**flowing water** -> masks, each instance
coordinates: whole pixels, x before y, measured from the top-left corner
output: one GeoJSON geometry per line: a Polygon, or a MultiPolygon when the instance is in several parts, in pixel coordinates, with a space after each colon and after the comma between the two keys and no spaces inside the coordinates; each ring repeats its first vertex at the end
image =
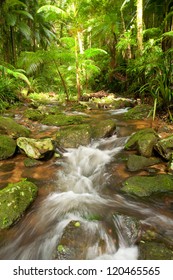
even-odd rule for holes
{"type": "MultiPolygon", "coordinates": [[[[141,225],[149,226],[156,228],[159,235],[168,242],[172,242],[171,236],[173,235],[173,215],[169,212],[156,205],[146,202],[128,198],[116,190],[116,182],[111,170],[118,170],[117,159],[123,152],[123,148],[128,136],[120,137],[113,135],[112,137],[93,142],[88,146],[81,146],[77,149],[68,149],[61,160],[57,160],[56,165],[57,171],[54,180],[54,187],[47,197],[37,203],[19,223],[12,228],[6,239],[2,244],[0,251],[0,259],[64,259],[85,259],[138,259],[138,248],[136,244],[140,230],[134,231],[135,223],[131,223],[131,226],[127,226],[126,218],[130,217],[134,217],[138,219],[141,225]],[[56,249],[63,239],[65,232],[67,232],[65,236],[69,236],[69,241],[74,247],[74,251],[69,254],[58,254],[56,249]],[[68,233],[68,228],[71,222],[75,223],[74,228],[82,234],[78,236],[68,233]]],[[[64,249],[63,246],[58,248],[64,249]]]]}

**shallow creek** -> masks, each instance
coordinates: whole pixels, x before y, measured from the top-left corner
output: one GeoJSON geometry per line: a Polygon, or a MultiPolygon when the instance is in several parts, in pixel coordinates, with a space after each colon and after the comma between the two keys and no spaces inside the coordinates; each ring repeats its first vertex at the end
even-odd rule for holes
{"type": "MultiPolygon", "coordinates": [[[[165,242],[172,244],[173,228],[173,218],[172,205],[173,197],[165,195],[154,199],[142,200],[122,194],[120,188],[122,181],[133,174],[126,169],[125,159],[127,158],[127,153],[123,148],[128,136],[133,132],[139,129],[152,126],[149,121],[123,121],[120,116],[124,111],[112,111],[93,113],[93,118],[97,119],[112,118],[116,119],[117,125],[116,134],[111,137],[90,143],[87,147],[81,146],[77,149],[69,149],[64,153],[63,158],[59,159],[54,158],[48,161],[44,162],[39,166],[30,168],[25,167],[23,161],[25,157],[20,154],[13,158],[0,163],[1,186],[5,186],[9,182],[16,182],[22,178],[27,178],[36,183],[39,188],[38,197],[21,220],[14,226],[0,234],[1,240],[0,259],[44,259],[63,258],[55,256],[56,249],[62,238],[65,229],[71,221],[76,221],[76,227],[82,226],[81,236],[79,238],[79,243],[83,237],[85,240],[81,255],[79,257],[78,249],[73,255],[75,259],[138,259],[138,247],[136,244],[137,237],[124,223],[123,215],[127,217],[134,217],[138,219],[143,227],[156,228],[158,233],[165,242]]],[[[55,128],[42,127],[42,134],[51,134],[55,128]]],[[[154,171],[148,168],[148,170],[132,173],[135,174],[146,175],[154,171]]],[[[157,166],[159,172],[164,172],[164,163],[157,166]]],[[[64,258],[68,257],[65,253],[64,258]]]]}

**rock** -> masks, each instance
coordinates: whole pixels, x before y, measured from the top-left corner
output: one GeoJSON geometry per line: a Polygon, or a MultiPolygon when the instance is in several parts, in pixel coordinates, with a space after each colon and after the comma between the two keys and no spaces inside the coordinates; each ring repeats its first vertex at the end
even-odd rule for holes
{"type": "Polygon", "coordinates": [[[6,134],[10,136],[15,139],[22,136],[24,137],[28,137],[30,134],[30,130],[21,125],[20,125],[13,120],[13,119],[6,117],[4,117],[0,116],[0,133],[2,134],[6,134]]]}
{"type": "Polygon", "coordinates": [[[107,137],[112,136],[116,129],[116,124],[114,120],[108,119],[106,120],[102,120],[96,123],[94,121],[91,125],[92,133],[92,135],[91,135],[93,139],[97,139],[107,137]]]}
{"type": "Polygon", "coordinates": [[[35,159],[41,159],[53,154],[54,150],[54,146],[51,139],[50,138],[40,139],[39,140],[30,138],[20,137],[17,140],[17,144],[19,148],[25,152],[28,157],[35,159]]]}
{"type": "Polygon", "coordinates": [[[59,145],[64,148],[76,148],[80,146],[81,145],[85,146],[89,144],[91,140],[91,130],[89,125],[85,124],[81,124],[81,125],[69,127],[66,127],[62,129],[60,129],[56,135],[56,139],[59,145]]]}
{"type": "Polygon", "coordinates": [[[43,118],[43,114],[38,110],[34,109],[29,109],[25,111],[24,116],[27,117],[27,118],[32,120],[33,121],[39,121],[43,118]]]}
{"type": "Polygon", "coordinates": [[[57,245],[56,251],[53,256],[53,259],[64,260],[82,260],[87,258],[87,252],[90,247],[94,246],[94,245],[99,247],[100,252],[104,252],[106,241],[102,239],[99,239],[99,232],[96,231],[96,233],[92,233],[85,227],[85,223],[78,221],[73,220],[65,227],[64,232],[58,244],[57,245]],[[91,237],[92,234],[92,239],[91,237]]]}
{"type": "Polygon", "coordinates": [[[148,117],[149,116],[152,109],[152,107],[146,104],[140,104],[142,105],[138,105],[131,109],[126,112],[123,117],[126,119],[132,119],[137,120],[137,119],[141,120],[139,119],[144,119],[148,117]]]}
{"type": "Polygon", "coordinates": [[[24,161],[25,168],[26,167],[31,167],[38,166],[42,164],[42,162],[32,158],[26,158],[24,161]]]}
{"type": "Polygon", "coordinates": [[[144,169],[146,169],[144,168],[150,166],[160,163],[160,159],[155,157],[146,158],[146,157],[135,155],[129,155],[129,157],[127,163],[127,167],[129,171],[136,171],[144,169]]]}
{"type": "Polygon", "coordinates": [[[46,125],[59,126],[65,126],[69,125],[82,124],[84,122],[85,118],[85,116],[75,116],[73,115],[71,116],[60,113],[61,114],[50,115],[46,116],[42,121],[42,123],[46,125]]]}
{"type": "Polygon", "coordinates": [[[17,183],[12,184],[8,184],[8,186],[3,189],[0,190],[0,229],[4,229],[9,227],[21,217],[25,211],[35,198],[37,194],[37,188],[35,184],[26,180],[24,180],[17,183]]]}
{"type": "Polygon", "coordinates": [[[117,228],[120,230],[124,240],[126,241],[126,245],[130,247],[131,245],[135,244],[138,239],[138,235],[139,236],[141,231],[140,222],[136,217],[129,216],[121,214],[116,214],[115,216],[114,214],[115,225],[117,220],[117,228]]]}
{"type": "Polygon", "coordinates": [[[16,150],[16,144],[15,140],[14,140],[8,136],[6,135],[0,135],[0,160],[6,159],[14,155],[14,154],[16,150]]]}
{"type": "Polygon", "coordinates": [[[139,260],[173,260],[173,249],[172,249],[168,247],[163,243],[150,241],[151,242],[146,241],[142,241],[141,243],[140,241],[138,248],[139,246],[139,260]]]}
{"type": "Polygon", "coordinates": [[[173,135],[170,136],[160,140],[156,143],[154,147],[155,149],[164,159],[169,160],[172,158],[173,154],[173,135]]]}
{"type": "Polygon", "coordinates": [[[147,128],[138,131],[130,136],[130,137],[125,145],[125,149],[128,150],[137,150],[139,154],[145,157],[151,157],[153,152],[154,145],[155,145],[158,139],[158,136],[156,132],[151,128],[147,128]]]}
{"type": "Polygon", "coordinates": [[[169,192],[173,191],[173,177],[172,175],[164,174],[157,174],[159,175],[151,176],[136,176],[130,177],[123,182],[123,186],[120,190],[129,194],[135,195],[140,197],[144,197],[149,196],[156,193],[160,193],[169,192]]]}

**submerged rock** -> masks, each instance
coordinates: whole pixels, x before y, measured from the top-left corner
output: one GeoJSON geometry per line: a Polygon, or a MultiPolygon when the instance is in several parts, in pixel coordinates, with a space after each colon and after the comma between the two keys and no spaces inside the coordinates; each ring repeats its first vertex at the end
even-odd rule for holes
{"type": "Polygon", "coordinates": [[[6,135],[0,135],[0,160],[6,159],[14,155],[14,154],[16,150],[16,144],[15,140],[14,140],[8,136],[6,135]]]}
{"type": "Polygon", "coordinates": [[[160,159],[155,157],[146,158],[146,157],[135,155],[129,155],[128,161],[127,162],[127,166],[128,170],[134,172],[132,171],[136,171],[144,169],[146,169],[144,168],[150,166],[160,163],[160,159]]]}
{"type": "Polygon", "coordinates": [[[35,198],[37,194],[37,186],[31,182],[27,181],[28,180],[24,180],[17,183],[12,184],[8,184],[8,186],[3,189],[0,190],[0,229],[4,229],[10,227],[13,223],[19,219],[27,208],[35,198]]]}
{"type": "Polygon", "coordinates": [[[88,249],[96,243],[99,247],[101,252],[105,253],[104,252],[105,246],[105,242],[103,239],[99,239],[99,233],[92,234],[92,238],[91,239],[90,232],[85,228],[85,224],[82,222],[73,220],[65,227],[64,232],[58,244],[57,245],[56,251],[54,254],[53,259],[64,260],[82,260],[87,258],[87,253],[88,249]]]}
{"type": "Polygon", "coordinates": [[[172,175],[164,174],[157,174],[159,175],[151,176],[136,176],[130,177],[126,180],[124,181],[123,186],[121,190],[126,193],[135,195],[140,197],[144,197],[149,196],[156,193],[160,193],[169,192],[173,191],[173,177],[172,175]]]}
{"type": "Polygon", "coordinates": [[[15,139],[22,136],[24,137],[28,137],[30,134],[30,130],[21,125],[20,125],[13,120],[13,119],[6,117],[4,117],[0,116],[0,133],[2,134],[6,134],[10,136],[15,139]]]}
{"type": "Polygon", "coordinates": [[[31,158],[26,158],[24,161],[25,168],[26,167],[32,167],[41,165],[43,163],[41,161],[31,158]]]}
{"type": "Polygon", "coordinates": [[[139,154],[145,157],[151,157],[153,152],[153,149],[155,145],[158,140],[158,136],[156,132],[151,128],[147,128],[138,131],[130,136],[130,137],[125,145],[125,149],[128,150],[137,150],[139,154]]]}
{"type": "Polygon", "coordinates": [[[54,146],[52,141],[50,138],[40,139],[39,140],[30,138],[20,137],[17,139],[17,143],[18,147],[24,151],[28,157],[35,159],[39,159],[44,158],[49,155],[52,155],[54,152],[54,146]]]}
{"type": "Polygon", "coordinates": [[[85,146],[89,144],[91,140],[91,130],[89,125],[85,124],[81,124],[81,125],[69,127],[65,127],[65,128],[59,130],[56,136],[56,141],[57,139],[58,144],[64,148],[76,148],[80,146],[81,145],[85,146]]]}
{"type": "Polygon", "coordinates": [[[170,136],[160,140],[156,143],[154,148],[156,149],[156,150],[164,159],[169,160],[172,158],[173,154],[173,135],[170,136]]]}

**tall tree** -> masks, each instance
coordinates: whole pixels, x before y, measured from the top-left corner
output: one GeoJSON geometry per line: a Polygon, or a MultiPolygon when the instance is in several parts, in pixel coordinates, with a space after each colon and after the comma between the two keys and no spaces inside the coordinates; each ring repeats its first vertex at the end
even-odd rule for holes
{"type": "Polygon", "coordinates": [[[143,0],[137,0],[137,12],[136,10],[137,14],[136,18],[137,24],[137,39],[138,49],[140,53],[142,52],[143,48],[143,0]]]}

